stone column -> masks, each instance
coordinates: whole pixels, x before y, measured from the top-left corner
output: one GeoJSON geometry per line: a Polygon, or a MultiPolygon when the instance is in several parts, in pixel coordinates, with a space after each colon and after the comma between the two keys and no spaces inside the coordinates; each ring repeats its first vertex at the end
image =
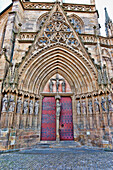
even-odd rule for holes
{"type": "Polygon", "coordinates": [[[88,101],[88,113],[89,121],[89,125],[90,129],[93,129],[93,116],[92,118],[94,110],[93,109],[93,102],[91,97],[88,101]],[[91,110],[91,106],[89,102],[92,102],[92,108],[91,110]]]}
{"type": "Polygon", "coordinates": [[[34,108],[33,121],[34,128],[37,129],[38,125],[39,111],[40,110],[39,105],[40,105],[39,100],[35,100],[34,98],[34,108]]]}
{"type": "Polygon", "coordinates": [[[24,98],[23,107],[23,117],[22,115],[23,119],[23,125],[25,129],[27,125],[28,109],[28,98],[24,98]]]}
{"type": "Polygon", "coordinates": [[[77,113],[76,108],[75,95],[73,95],[72,97],[71,95],[72,101],[72,106],[73,120],[73,131],[74,139],[76,139],[77,131],[77,125],[76,127],[77,123],[77,113]]]}
{"type": "Polygon", "coordinates": [[[60,97],[58,94],[56,97],[55,95],[56,103],[56,141],[59,142],[60,140],[59,127],[59,121],[61,109],[60,98],[60,97]]]}
{"type": "Polygon", "coordinates": [[[18,128],[19,128],[21,120],[22,108],[22,97],[23,96],[17,98],[17,108],[16,112],[17,118],[16,123],[17,121],[16,126],[18,128]]]}
{"type": "Polygon", "coordinates": [[[40,122],[36,122],[36,129],[38,127],[39,140],[41,140],[41,125],[42,121],[41,123],[42,110],[42,106],[43,98],[45,97],[41,96],[40,95],[40,99],[39,102],[40,100],[39,104],[39,108],[41,108],[39,112],[39,120],[38,121],[40,122]],[[37,125],[37,123],[38,123],[38,124],[37,125]]]}
{"type": "Polygon", "coordinates": [[[86,105],[86,98],[84,99],[82,99],[82,114],[84,125],[84,130],[86,130],[86,116],[87,112],[86,105]]]}

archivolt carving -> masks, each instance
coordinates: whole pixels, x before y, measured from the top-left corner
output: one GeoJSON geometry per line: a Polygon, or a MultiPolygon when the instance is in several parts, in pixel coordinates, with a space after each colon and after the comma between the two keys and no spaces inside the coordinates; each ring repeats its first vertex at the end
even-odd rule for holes
{"type": "Polygon", "coordinates": [[[96,87],[95,81],[96,81],[94,73],[95,71],[92,72],[92,67],[90,71],[89,65],[85,65],[83,61],[81,60],[82,58],[77,55],[77,53],[75,57],[75,52],[73,55],[71,50],[58,46],[57,48],[55,44],[55,47],[52,47],[47,50],[44,53],[44,51],[38,55],[35,55],[33,60],[26,66],[24,66],[24,72],[22,73],[20,72],[19,88],[21,87],[21,83],[22,79],[24,81],[23,84],[27,84],[23,87],[21,88],[25,91],[31,91],[31,93],[35,93],[37,94],[42,91],[43,91],[43,87],[41,86],[45,85],[46,82],[49,78],[47,77],[50,76],[50,78],[53,76],[53,72],[55,75],[56,70],[59,70],[61,74],[64,77],[68,76],[72,83],[70,84],[75,88],[73,89],[77,89],[78,93],[83,92],[90,91],[94,90],[94,87],[96,87]],[[65,75],[65,76],[63,75],[64,73],[65,75]]]}

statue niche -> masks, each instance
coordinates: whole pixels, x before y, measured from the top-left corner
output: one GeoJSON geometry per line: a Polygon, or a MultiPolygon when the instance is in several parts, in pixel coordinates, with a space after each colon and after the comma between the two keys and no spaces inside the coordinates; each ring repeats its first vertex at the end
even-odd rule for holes
{"type": "Polygon", "coordinates": [[[56,74],[50,78],[46,84],[44,88],[43,92],[48,92],[53,93],[57,92],[58,93],[62,93],[71,92],[71,88],[69,84],[61,75],[57,74],[56,74]]]}

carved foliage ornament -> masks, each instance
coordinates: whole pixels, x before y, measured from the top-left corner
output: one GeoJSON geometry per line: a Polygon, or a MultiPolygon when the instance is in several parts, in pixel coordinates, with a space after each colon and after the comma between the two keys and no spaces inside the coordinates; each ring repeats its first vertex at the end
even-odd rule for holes
{"type": "Polygon", "coordinates": [[[61,12],[54,12],[51,18],[50,19],[49,23],[44,30],[44,32],[42,36],[38,38],[38,40],[36,44],[39,48],[42,48],[52,43],[58,43],[56,42],[63,43],[64,43],[73,47],[73,48],[77,48],[79,46],[79,42],[78,41],[75,37],[72,30],[71,30],[70,26],[66,23],[65,19],[62,14],[61,12]]]}

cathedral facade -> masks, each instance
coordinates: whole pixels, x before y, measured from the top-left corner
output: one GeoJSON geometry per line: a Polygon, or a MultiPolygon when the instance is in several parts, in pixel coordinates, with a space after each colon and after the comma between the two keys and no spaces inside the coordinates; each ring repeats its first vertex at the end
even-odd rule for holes
{"type": "Polygon", "coordinates": [[[79,4],[63,3],[62,1],[50,2],[33,2],[22,0],[12,0],[12,4],[0,13],[0,149],[16,148],[34,145],[38,143],[45,143],[65,141],[69,141],[78,142],[82,145],[86,145],[102,147],[113,147],[113,23],[109,17],[106,9],[105,8],[106,22],[106,37],[100,36],[100,26],[98,22],[99,15],[95,5],[95,0],[90,0],[90,4],[79,4]]]}

